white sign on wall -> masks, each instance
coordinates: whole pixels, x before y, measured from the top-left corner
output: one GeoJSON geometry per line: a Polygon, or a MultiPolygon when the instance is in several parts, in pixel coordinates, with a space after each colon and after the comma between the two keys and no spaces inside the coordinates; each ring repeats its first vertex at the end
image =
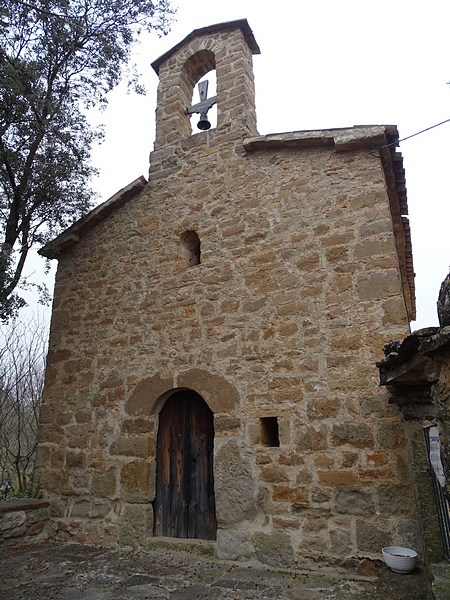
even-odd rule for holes
{"type": "Polygon", "coordinates": [[[429,434],[430,450],[429,451],[430,463],[438,481],[442,488],[445,486],[445,477],[442,463],[441,459],[440,442],[438,427],[434,426],[429,428],[428,433],[429,434]]]}

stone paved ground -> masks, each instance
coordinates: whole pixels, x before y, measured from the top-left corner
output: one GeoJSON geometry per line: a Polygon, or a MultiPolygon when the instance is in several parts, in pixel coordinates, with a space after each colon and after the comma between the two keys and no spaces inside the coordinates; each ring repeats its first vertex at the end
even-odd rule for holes
{"type": "Polygon", "coordinates": [[[44,543],[31,546],[20,546],[0,549],[0,600],[72,600],[84,598],[91,600],[281,600],[431,600],[425,574],[420,568],[408,575],[394,574],[383,565],[377,565],[369,575],[358,575],[353,571],[318,565],[314,571],[284,571],[256,565],[238,564],[165,547],[145,552],[105,549],[82,545],[44,543]]]}

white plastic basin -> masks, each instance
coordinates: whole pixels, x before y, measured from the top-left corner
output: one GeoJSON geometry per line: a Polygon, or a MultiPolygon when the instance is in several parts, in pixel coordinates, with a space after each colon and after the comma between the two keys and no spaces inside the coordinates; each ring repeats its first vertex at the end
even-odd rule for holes
{"type": "Polygon", "coordinates": [[[417,559],[417,554],[414,550],[402,547],[391,546],[393,547],[386,547],[382,549],[382,555],[387,566],[393,571],[397,573],[409,573],[415,568],[417,559]]]}

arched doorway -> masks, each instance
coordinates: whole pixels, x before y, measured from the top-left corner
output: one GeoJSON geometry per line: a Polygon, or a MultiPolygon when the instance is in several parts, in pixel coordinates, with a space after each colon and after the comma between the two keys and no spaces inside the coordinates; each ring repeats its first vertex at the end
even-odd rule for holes
{"type": "Polygon", "coordinates": [[[157,446],[156,496],[154,503],[154,535],[184,538],[215,539],[217,526],[215,511],[213,472],[213,444],[214,438],[213,413],[200,395],[191,390],[183,390],[174,393],[166,402],[160,413],[157,446]]]}

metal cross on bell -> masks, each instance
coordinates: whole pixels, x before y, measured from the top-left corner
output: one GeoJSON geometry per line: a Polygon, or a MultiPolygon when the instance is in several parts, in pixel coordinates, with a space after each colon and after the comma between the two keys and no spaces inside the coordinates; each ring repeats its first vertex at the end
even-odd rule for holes
{"type": "Polygon", "coordinates": [[[207,117],[208,110],[217,102],[217,95],[207,99],[208,85],[208,79],[199,83],[198,85],[200,100],[200,102],[186,109],[186,114],[191,115],[189,114],[200,113],[200,119],[197,125],[198,128],[203,131],[210,129],[211,125],[207,117]]]}

